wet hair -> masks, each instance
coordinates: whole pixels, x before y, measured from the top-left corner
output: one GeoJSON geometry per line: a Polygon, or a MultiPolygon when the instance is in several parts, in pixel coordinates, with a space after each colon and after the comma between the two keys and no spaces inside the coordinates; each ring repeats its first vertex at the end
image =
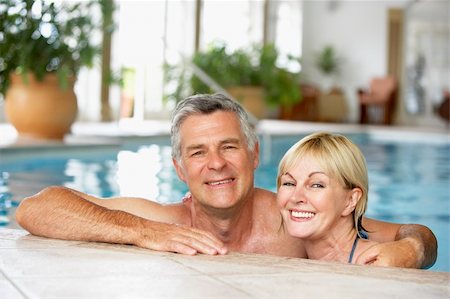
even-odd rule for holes
{"type": "Polygon", "coordinates": [[[341,185],[348,189],[358,188],[362,190],[362,195],[355,207],[353,214],[354,226],[359,236],[362,237],[361,232],[366,230],[362,226],[362,218],[367,208],[368,194],[368,175],[366,163],[364,156],[358,147],[349,139],[342,135],[323,132],[318,132],[305,137],[292,146],[286,153],[280,162],[278,171],[277,182],[277,190],[281,186],[281,176],[297,164],[301,157],[306,155],[317,160],[321,166],[334,178],[338,180],[341,185]]]}
{"type": "Polygon", "coordinates": [[[199,94],[188,97],[178,103],[172,114],[171,140],[172,148],[172,156],[175,160],[180,161],[181,155],[181,143],[180,128],[185,119],[192,115],[207,114],[211,114],[217,111],[231,112],[235,114],[239,121],[242,134],[244,135],[249,150],[253,150],[258,141],[258,139],[254,129],[249,120],[248,114],[238,102],[230,99],[224,95],[217,93],[215,94],[199,94]]]}

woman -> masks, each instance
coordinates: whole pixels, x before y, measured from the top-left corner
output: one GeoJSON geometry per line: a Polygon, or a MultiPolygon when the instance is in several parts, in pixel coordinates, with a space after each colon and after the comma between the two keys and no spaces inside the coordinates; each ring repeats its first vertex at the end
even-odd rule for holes
{"type": "Polygon", "coordinates": [[[366,209],[368,189],[368,177],[365,159],[359,148],[344,136],[320,132],[305,137],[290,148],[280,162],[277,180],[278,194],[277,199],[280,206],[285,227],[290,235],[303,239],[308,258],[357,264],[359,255],[370,247],[377,243],[367,240],[367,236],[361,224],[362,217],[366,209]]]}

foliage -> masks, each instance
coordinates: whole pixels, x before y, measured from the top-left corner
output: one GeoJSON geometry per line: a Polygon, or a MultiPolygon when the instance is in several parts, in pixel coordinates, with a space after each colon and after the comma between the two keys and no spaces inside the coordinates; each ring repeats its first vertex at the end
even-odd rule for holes
{"type": "Polygon", "coordinates": [[[331,75],[337,73],[339,70],[340,59],[339,59],[333,46],[327,45],[320,51],[317,57],[316,64],[319,69],[323,74],[327,75],[331,75]]]}
{"type": "MultiPolygon", "coordinates": [[[[277,61],[279,58],[279,53],[273,44],[269,44],[262,46],[255,45],[248,49],[240,49],[230,52],[224,43],[212,43],[206,51],[198,52],[194,54],[190,61],[197,67],[201,69],[224,89],[235,86],[262,86],[264,90],[266,103],[270,105],[279,105],[290,106],[301,100],[299,85],[299,73],[291,72],[285,68],[277,66],[277,61]]],[[[187,67],[180,65],[171,65],[165,64],[166,81],[172,88],[172,92],[165,95],[165,100],[168,101],[172,100],[176,102],[191,94],[202,93],[210,93],[214,90],[205,83],[187,67]]],[[[299,60],[289,55],[288,60],[299,60]]]]}
{"type": "Polygon", "coordinates": [[[44,1],[22,0],[0,0],[0,94],[4,94],[8,88],[10,75],[15,72],[24,75],[31,71],[39,81],[48,73],[57,73],[60,82],[63,86],[67,84],[69,77],[76,77],[81,67],[92,67],[95,58],[101,54],[101,47],[93,42],[93,34],[101,29],[102,24],[92,16],[94,6],[98,5],[104,15],[107,10],[113,10],[112,1],[106,0],[95,0],[76,3],[72,2],[64,2],[57,4],[44,1]]]}

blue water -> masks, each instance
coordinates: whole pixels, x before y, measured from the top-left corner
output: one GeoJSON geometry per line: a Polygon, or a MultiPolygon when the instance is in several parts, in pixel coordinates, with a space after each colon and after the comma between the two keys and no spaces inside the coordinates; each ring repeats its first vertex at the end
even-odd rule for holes
{"type": "MultiPolygon", "coordinates": [[[[102,197],[121,195],[145,197],[166,203],[177,202],[188,189],[177,177],[171,161],[169,139],[160,139],[137,144],[127,144],[119,146],[92,147],[82,146],[71,148],[54,148],[50,150],[38,149],[34,150],[0,149],[0,226],[9,227],[18,227],[14,220],[14,210],[22,198],[38,191],[48,185],[63,185],[102,197]]],[[[431,270],[450,272],[450,143],[428,143],[425,138],[419,142],[397,142],[374,139],[366,134],[345,134],[359,145],[366,157],[369,171],[370,188],[368,209],[366,215],[372,218],[399,223],[416,223],[426,225],[434,232],[438,240],[438,260],[431,270]]],[[[261,138],[261,162],[256,174],[256,186],[275,191],[277,166],[284,152],[302,136],[274,136],[261,138]]]]}

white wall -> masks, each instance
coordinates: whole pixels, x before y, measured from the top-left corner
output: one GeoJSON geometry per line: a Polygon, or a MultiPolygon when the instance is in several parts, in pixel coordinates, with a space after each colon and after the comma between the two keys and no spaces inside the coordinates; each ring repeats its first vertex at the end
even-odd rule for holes
{"type": "Polygon", "coordinates": [[[358,87],[366,87],[372,77],[387,74],[387,46],[387,20],[388,8],[403,7],[407,1],[304,1],[303,30],[303,56],[304,78],[310,82],[318,84],[323,88],[327,81],[318,71],[314,64],[314,59],[317,53],[326,45],[333,45],[342,60],[341,73],[334,82],[344,90],[349,110],[348,122],[357,122],[359,117],[359,109],[357,105],[356,91],[358,87]]]}

